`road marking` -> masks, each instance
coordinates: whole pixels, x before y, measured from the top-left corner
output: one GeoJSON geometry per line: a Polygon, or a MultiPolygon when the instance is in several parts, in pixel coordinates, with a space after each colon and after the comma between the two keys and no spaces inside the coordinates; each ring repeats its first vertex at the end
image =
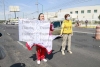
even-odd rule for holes
{"type": "Polygon", "coordinates": [[[96,34],[91,32],[86,32],[78,31],[74,31],[72,32],[83,33],[92,34],[96,34]]]}
{"type": "Polygon", "coordinates": [[[7,35],[10,35],[8,32],[7,35]]]}
{"type": "Polygon", "coordinates": [[[21,45],[26,49],[27,49],[25,45],[18,41],[17,42],[21,45]]]}

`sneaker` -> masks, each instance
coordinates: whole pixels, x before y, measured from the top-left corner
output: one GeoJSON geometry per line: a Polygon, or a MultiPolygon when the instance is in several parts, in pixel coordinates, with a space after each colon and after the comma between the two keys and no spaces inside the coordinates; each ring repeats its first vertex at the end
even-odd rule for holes
{"type": "Polygon", "coordinates": [[[45,59],[42,60],[45,62],[47,62],[47,60],[45,59]]]}
{"type": "Polygon", "coordinates": [[[67,51],[71,54],[72,54],[72,51],[67,51]]]}
{"type": "Polygon", "coordinates": [[[37,64],[40,64],[40,60],[37,60],[37,64]]]}
{"type": "Polygon", "coordinates": [[[62,55],[65,55],[65,53],[66,52],[62,51],[62,55]]]}

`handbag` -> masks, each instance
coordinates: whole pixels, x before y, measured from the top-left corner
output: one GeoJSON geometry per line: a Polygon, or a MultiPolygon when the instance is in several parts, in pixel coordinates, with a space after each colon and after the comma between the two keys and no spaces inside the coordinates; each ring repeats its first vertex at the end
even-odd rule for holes
{"type": "Polygon", "coordinates": [[[6,55],[3,48],[0,46],[0,60],[5,58],[6,56],[6,55]]]}

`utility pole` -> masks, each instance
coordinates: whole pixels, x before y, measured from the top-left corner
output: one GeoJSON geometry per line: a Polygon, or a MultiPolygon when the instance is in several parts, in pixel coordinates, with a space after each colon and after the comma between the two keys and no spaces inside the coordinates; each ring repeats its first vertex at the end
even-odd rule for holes
{"type": "Polygon", "coordinates": [[[36,2],[37,8],[37,13],[39,14],[38,2],[38,0],[37,0],[37,4],[36,2]]]}
{"type": "Polygon", "coordinates": [[[24,17],[24,11],[23,13],[23,19],[24,17]]]}
{"type": "Polygon", "coordinates": [[[16,20],[16,11],[14,11],[15,17],[16,20]]]}
{"type": "Polygon", "coordinates": [[[42,7],[42,14],[43,12],[43,5],[41,3],[37,3],[40,4],[42,7]]]}
{"type": "Polygon", "coordinates": [[[61,13],[61,8],[60,11],[61,13]]]}
{"type": "Polygon", "coordinates": [[[1,1],[3,1],[4,13],[4,18],[6,22],[6,20],[5,9],[5,5],[4,0],[1,1]]]}

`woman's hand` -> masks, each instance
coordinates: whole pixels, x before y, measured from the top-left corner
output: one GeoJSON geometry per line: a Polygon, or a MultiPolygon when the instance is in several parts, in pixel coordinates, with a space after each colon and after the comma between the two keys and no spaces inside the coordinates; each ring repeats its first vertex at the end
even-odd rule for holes
{"type": "Polygon", "coordinates": [[[73,36],[73,33],[70,35],[73,36]]]}
{"type": "Polygon", "coordinates": [[[61,33],[60,36],[63,36],[61,33]]]}

